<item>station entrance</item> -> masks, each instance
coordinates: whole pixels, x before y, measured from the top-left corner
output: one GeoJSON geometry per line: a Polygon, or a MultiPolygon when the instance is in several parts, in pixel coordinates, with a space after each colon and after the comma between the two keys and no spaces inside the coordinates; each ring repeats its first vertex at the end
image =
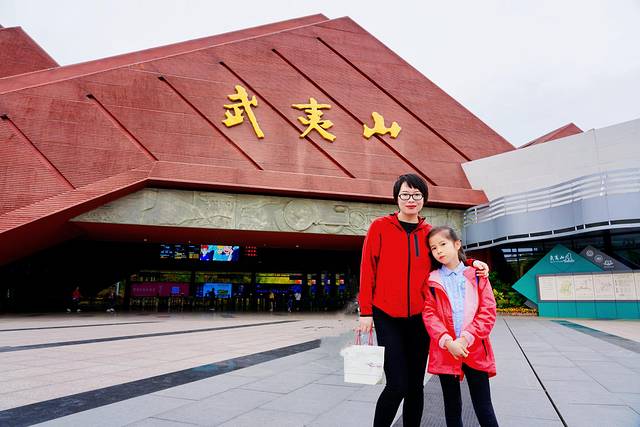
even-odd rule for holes
{"type": "Polygon", "coordinates": [[[342,310],[353,301],[358,288],[357,279],[359,273],[360,251],[357,247],[334,249],[330,248],[278,247],[266,245],[229,244],[149,243],[74,240],[51,248],[0,269],[0,312],[64,312],[68,310],[90,313],[108,310],[138,312],[285,312],[342,310]],[[72,301],[72,294],[77,287],[81,296],[77,304],[72,301]]]}

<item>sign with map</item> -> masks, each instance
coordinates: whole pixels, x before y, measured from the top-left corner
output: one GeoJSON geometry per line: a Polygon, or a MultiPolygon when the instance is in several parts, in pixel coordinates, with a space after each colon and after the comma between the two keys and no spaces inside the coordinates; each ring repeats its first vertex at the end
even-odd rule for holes
{"type": "Polygon", "coordinates": [[[621,273],[619,274],[614,274],[613,278],[615,293],[615,299],[619,301],[622,300],[636,300],[636,290],[634,280],[634,273],[621,273]]]}
{"type": "Polygon", "coordinates": [[[593,275],[589,274],[584,274],[580,275],[575,275],[574,278],[575,299],[584,301],[587,300],[595,300],[595,292],[594,288],[593,275]]]}
{"type": "Polygon", "coordinates": [[[539,296],[539,300],[550,300],[554,301],[558,299],[556,287],[556,276],[538,276],[539,296]]]}
{"type": "Polygon", "coordinates": [[[586,273],[547,275],[537,275],[538,298],[540,302],[561,301],[640,301],[640,270],[635,272],[603,273],[586,273]]]}
{"type": "Polygon", "coordinates": [[[615,300],[615,291],[613,282],[613,278],[612,274],[599,274],[593,276],[594,280],[594,285],[596,297],[596,300],[615,300]]]}
{"type": "Polygon", "coordinates": [[[565,275],[563,276],[556,276],[556,282],[557,294],[558,300],[575,300],[575,295],[574,284],[572,275],[565,275]]]}

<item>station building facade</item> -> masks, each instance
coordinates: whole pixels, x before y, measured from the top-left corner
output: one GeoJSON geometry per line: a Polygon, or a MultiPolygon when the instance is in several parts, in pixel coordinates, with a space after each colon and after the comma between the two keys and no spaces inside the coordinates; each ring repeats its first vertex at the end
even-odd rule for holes
{"type": "Polygon", "coordinates": [[[511,144],[349,18],[330,19],[315,15],[75,65],[61,67],[19,28],[0,28],[0,199],[0,303],[2,311],[62,309],[76,285],[89,305],[101,300],[114,286],[121,302],[134,309],[288,309],[325,309],[342,304],[356,292],[361,245],[372,219],[395,211],[391,188],[399,174],[417,173],[429,183],[429,200],[422,214],[432,223],[462,227],[464,210],[488,202],[485,190],[473,187],[462,164],[515,150],[511,144]]]}
{"type": "Polygon", "coordinates": [[[490,201],[469,209],[464,214],[464,241],[466,250],[492,261],[494,270],[498,271],[544,315],[569,317],[640,318],[640,119],[583,132],[572,124],[549,134],[550,139],[540,139],[519,149],[465,163],[463,167],[473,187],[484,191],[490,201]]]}

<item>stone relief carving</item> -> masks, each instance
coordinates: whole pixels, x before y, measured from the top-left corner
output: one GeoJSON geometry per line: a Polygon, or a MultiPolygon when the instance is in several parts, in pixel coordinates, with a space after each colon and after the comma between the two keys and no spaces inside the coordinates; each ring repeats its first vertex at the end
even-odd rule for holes
{"type": "MultiPolygon", "coordinates": [[[[323,200],[283,197],[149,188],[144,189],[74,218],[73,221],[107,223],[247,230],[314,233],[321,234],[354,235],[365,235],[371,222],[378,217],[386,215],[396,210],[396,205],[323,200]]],[[[462,210],[435,208],[424,208],[421,214],[433,225],[450,224],[459,231],[462,226],[462,210]]]]}

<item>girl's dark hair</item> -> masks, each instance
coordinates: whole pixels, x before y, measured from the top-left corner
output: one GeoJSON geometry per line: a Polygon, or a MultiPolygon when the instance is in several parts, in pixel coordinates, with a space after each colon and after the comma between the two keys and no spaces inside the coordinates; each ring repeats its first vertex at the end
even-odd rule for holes
{"type": "MultiPolygon", "coordinates": [[[[436,235],[436,234],[445,233],[445,237],[453,242],[461,240],[453,228],[449,226],[438,226],[431,229],[427,236],[427,246],[430,248],[429,242],[430,238],[436,235]]],[[[430,249],[429,251],[429,255],[431,262],[432,270],[438,269],[442,264],[434,258],[430,249]]],[[[466,262],[466,256],[462,247],[462,245],[458,251],[458,257],[461,262],[466,262]]]]}
{"type": "Polygon", "coordinates": [[[393,190],[393,198],[397,201],[400,190],[403,183],[407,183],[409,187],[419,190],[423,195],[423,199],[426,204],[428,197],[428,190],[426,182],[422,178],[415,174],[405,174],[400,176],[399,176],[394,185],[393,190]]]}

